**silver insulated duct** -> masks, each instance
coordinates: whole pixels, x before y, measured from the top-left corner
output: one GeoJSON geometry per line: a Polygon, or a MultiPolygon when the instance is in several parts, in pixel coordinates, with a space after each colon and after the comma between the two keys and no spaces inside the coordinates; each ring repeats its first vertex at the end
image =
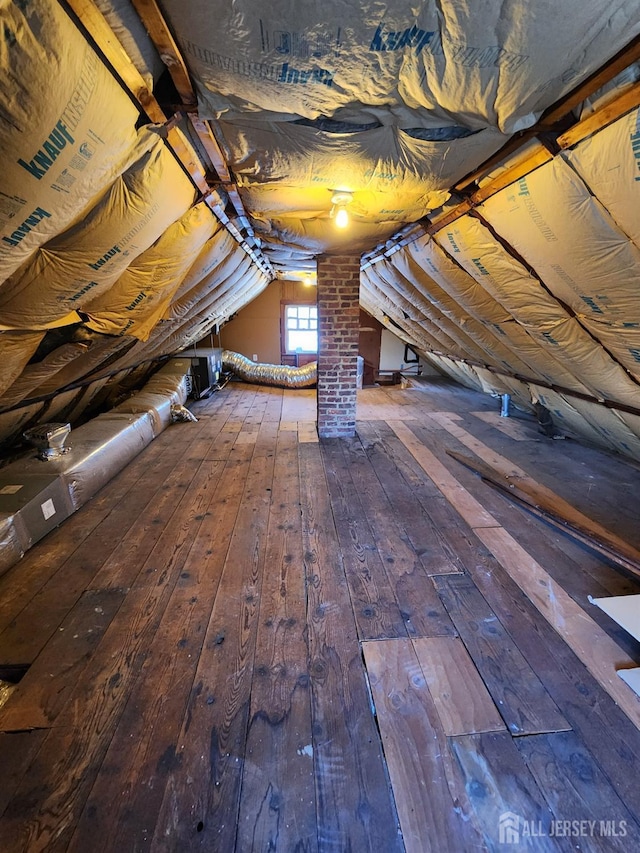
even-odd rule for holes
{"type": "Polygon", "coordinates": [[[255,363],[245,356],[235,352],[224,350],[222,355],[223,371],[232,372],[242,380],[251,383],[289,388],[309,387],[315,384],[317,380],[317,361],[300,367],[260,363],[255,363]]]}

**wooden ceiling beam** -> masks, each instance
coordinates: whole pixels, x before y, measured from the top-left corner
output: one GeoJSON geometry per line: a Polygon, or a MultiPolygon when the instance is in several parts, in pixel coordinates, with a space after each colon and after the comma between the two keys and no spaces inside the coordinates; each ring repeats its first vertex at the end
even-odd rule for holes
{"type": "Polygon", "coordinates": [[[181,99],[184,105],[195,105],[197,101],[187,67],[170,30],[155,0],[132,0],[132,3],[158,51],[162,60],[167,67],[181,99]]]}
{"type": "Polygon", "coordinates": [[[188,116],[190,121],[214,167],[222,183],[227,184],[233,183],[224,155],[216,139],[208,122],[200,118],[197,114],[189,111],[188,116]]]}
{"type": "Polygon", "coordinates": [[[92,0],[67,0],[68,4],[124,85],[152,122],[162,124],[167,121],[167,117],[155,98],[148,88],[144,79],[120,43],[104,16],[92,0]]]}
{"type": "MultiPolygon", "coordinates": [[[[67,0],[69,7],[109,64],[112,70],[139,105],[141,109],[152,122],[163,126],[162,134],[214,214],[231,232],[257,264],[269,275],[273,272],[267,260],[246,244],[242,235],[225,214],[224,210],[225,204],[218,192],[212,189],[207,180],[202,163],[187,138],[176,126],[176,116],[168,118],[153,95],[149,90],[142,76],[122,46],[105,18],[92,0],[67,0]]],[[[242,208],[242,217],[246,216],[242,208]]],[[[238,195],[236,201],[241,203],[238,195]]]]}
{"type": "MultiPolygon", "coordinates": [[[[156,0],[132,0],[133,5],[169,72],[191,122],[225,189],[243,228],[254,243],[251,254],[254,258],[254,249],[261,256],[253,230],[236,186],[233,181],[223,153],[208,123],[198,117],[191,108],[196,106],[197,100],[187,66],[157,3],[156,0]]],[[[263,258],[261,263],[270,269],[270,264],[263,258]]]]}
{"type": "Polygon", "coordinates": [[[520,162],[505,170],[494,179],[471,195],[470,200],[475,205],[484,201],[540,166],[551,161],[554,157],[543,145],[539,144],[535,150],[520,162]]]}
{"type": "MultiPolygon", "coordinates": [[[[501,149],[485,161],[473,172],[466,176],[452,187],[453,192],[462,192],[509,156],[525,145],[539,133],[552,129],[577,106],[633,63],[640,60],[640,37],[636,37],[630,44],[612,58],[605,67],[589,77],[569,94],[549,108],[541,117],[537,124],[509,140],[501,149]]],[[[572,133],[570,128],[561,138],[572,133]]],[[[576,139],[572,144],[580,140],[576,139]]]]}
{"type": "Polygon", "coordinates": [[[551,129],[561,119],[632,64],[640,60],[640,36],[638,36],[608,62],[605,67],[590,76],[565,97],[555,104],[544,113],[537,125],[537,131],[551,129]]]}
{"type": "Polygon", "coordinates": [[[206,197],[212,193],[206,178],[202,165],[184,136],[175,126],[175,118],[169,120],[153,95],[148,89],[142,76],[129,57],[115,35],[109,24],[92,0],[68,0],[69,5],[124,85],[138,102],[141,108],[153,123],[163,125],[165,130],[165,138],[201,193],[206,197]]]}
{"type": "Polygon", "coordinates": [[[571,147],[587,137],[597,132],[612,123],[640,105],[640,82],[636,82],[616,98],[603,106],[594,113],[578,123],[567,131],[559,136],[556,141],[560,148],[565,149],[571,147]]]}

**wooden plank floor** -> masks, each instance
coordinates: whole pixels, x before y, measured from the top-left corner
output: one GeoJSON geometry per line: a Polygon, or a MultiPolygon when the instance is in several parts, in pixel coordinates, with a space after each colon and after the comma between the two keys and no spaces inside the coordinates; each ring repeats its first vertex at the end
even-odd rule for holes
{"type": "Polygon", "coordinates": [[[375,388],[358,392],[358,435],[354,439],[317,441],[314,393],[235,384],[192,406],[200,421],[172,425],[91,501],[0,579],[0,667],[27,670],[0,711],[0,850],[123,853],[128,851],[326,853],[407,853],[519,850],[640,850],[640,700],[615,672],[640,663],[640,646],[587,597],[640,593],[640,581],[514,504],[445,453],[453,449],[513,472],[639,548],[640,470],[620,459],[571,441],[549,441],[524,412],[500,420],[494,400],[439,379],[407,389],[375,388]]]}

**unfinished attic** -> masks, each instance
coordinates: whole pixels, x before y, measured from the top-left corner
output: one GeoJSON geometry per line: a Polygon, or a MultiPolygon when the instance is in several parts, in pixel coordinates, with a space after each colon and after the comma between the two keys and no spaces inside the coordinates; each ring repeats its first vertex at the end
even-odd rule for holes
{"type": "Polygon", "coordinates": [[[1,0],[0,348],[0,849],[5,853],[191,853],[475,853],[479,851],[640,851],[640,0],[366,2],[143,0],[1,0]]]}

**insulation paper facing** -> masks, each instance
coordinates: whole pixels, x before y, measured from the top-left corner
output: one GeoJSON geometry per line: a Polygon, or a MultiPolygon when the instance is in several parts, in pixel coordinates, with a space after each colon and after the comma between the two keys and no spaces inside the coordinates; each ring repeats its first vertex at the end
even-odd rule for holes
{"type": "Polygon", "coordinates": [[[83,220],[38,250],[32,259],[0,286],[0,325],[6,328],[48,328],[61,323],[78,321],[77,311],[111,287],[133,260],[151,245],[164,231],[190,207],[195,197],[194,187],[162,140],[153,134],[150,138],[151,148],[140,160],[115,182],[83,220]]]}
{"type": "Polygon", "coordinates": [[[0,97],[3,107],[3,120],[0,124],[0,144],[3,154],[3,170],[0,182],[0,282],[17,269],[38,247],[62,231],[135,159],[137,110],[58,3],[53,0],[32,0],[28,3],[2,3],[3,38],[0,43],[0,97]]]}
{"type": "Polygon", "coordinates": [[[90,328],[105,334],[132,335],[142,340],[146,340],[157,321],[162,315],[187,272],[205,243],[213,234],[217,227],[215,219],[206,204],[202,202],[188,210],[182,217],[167,228],[156,243],[136,258],[120,278],[103,296],[91,301],[84,309],[90,318],[87,324],[90,328]]]}
{"type": "Polygon", "coordinates": [[[619,228],[640,248],[640,217],[638,213],[640,206],[640,108],[637,108],[611,125],[577,145],[575,149],[564,154],[568,161],[584,180],[589,188],[609,212],[619,228]]]}
{"type": "Polygon", "coordinates": [[[564,5],[542,0],[523,14],[522,0],[484,2],[479,15],[476,4],[465,2],[446,4],[400,0],[386,3],[325,1],[320,8],[310,0],[279,0],[258,6],[251,0],[237,0],[233,4],[195,0],[187,8],[178,0],[164,0],[162,4],[188,63],[198,81],[202,107],[213,117],[232,112],[238,104],[272,112],[309,117],[329,116],[346,104],[354,111],[359,103],[387,106],[398,104],[449,118],[448,123],[476,128],[490,126],[510,134],[533,124],[537,113],[575,85],[574,61],[585,75],[597,69],[607,58],[624,46],[640,29],[636,3],[614,0],[607,4],[594,0],[564,5]]]}

